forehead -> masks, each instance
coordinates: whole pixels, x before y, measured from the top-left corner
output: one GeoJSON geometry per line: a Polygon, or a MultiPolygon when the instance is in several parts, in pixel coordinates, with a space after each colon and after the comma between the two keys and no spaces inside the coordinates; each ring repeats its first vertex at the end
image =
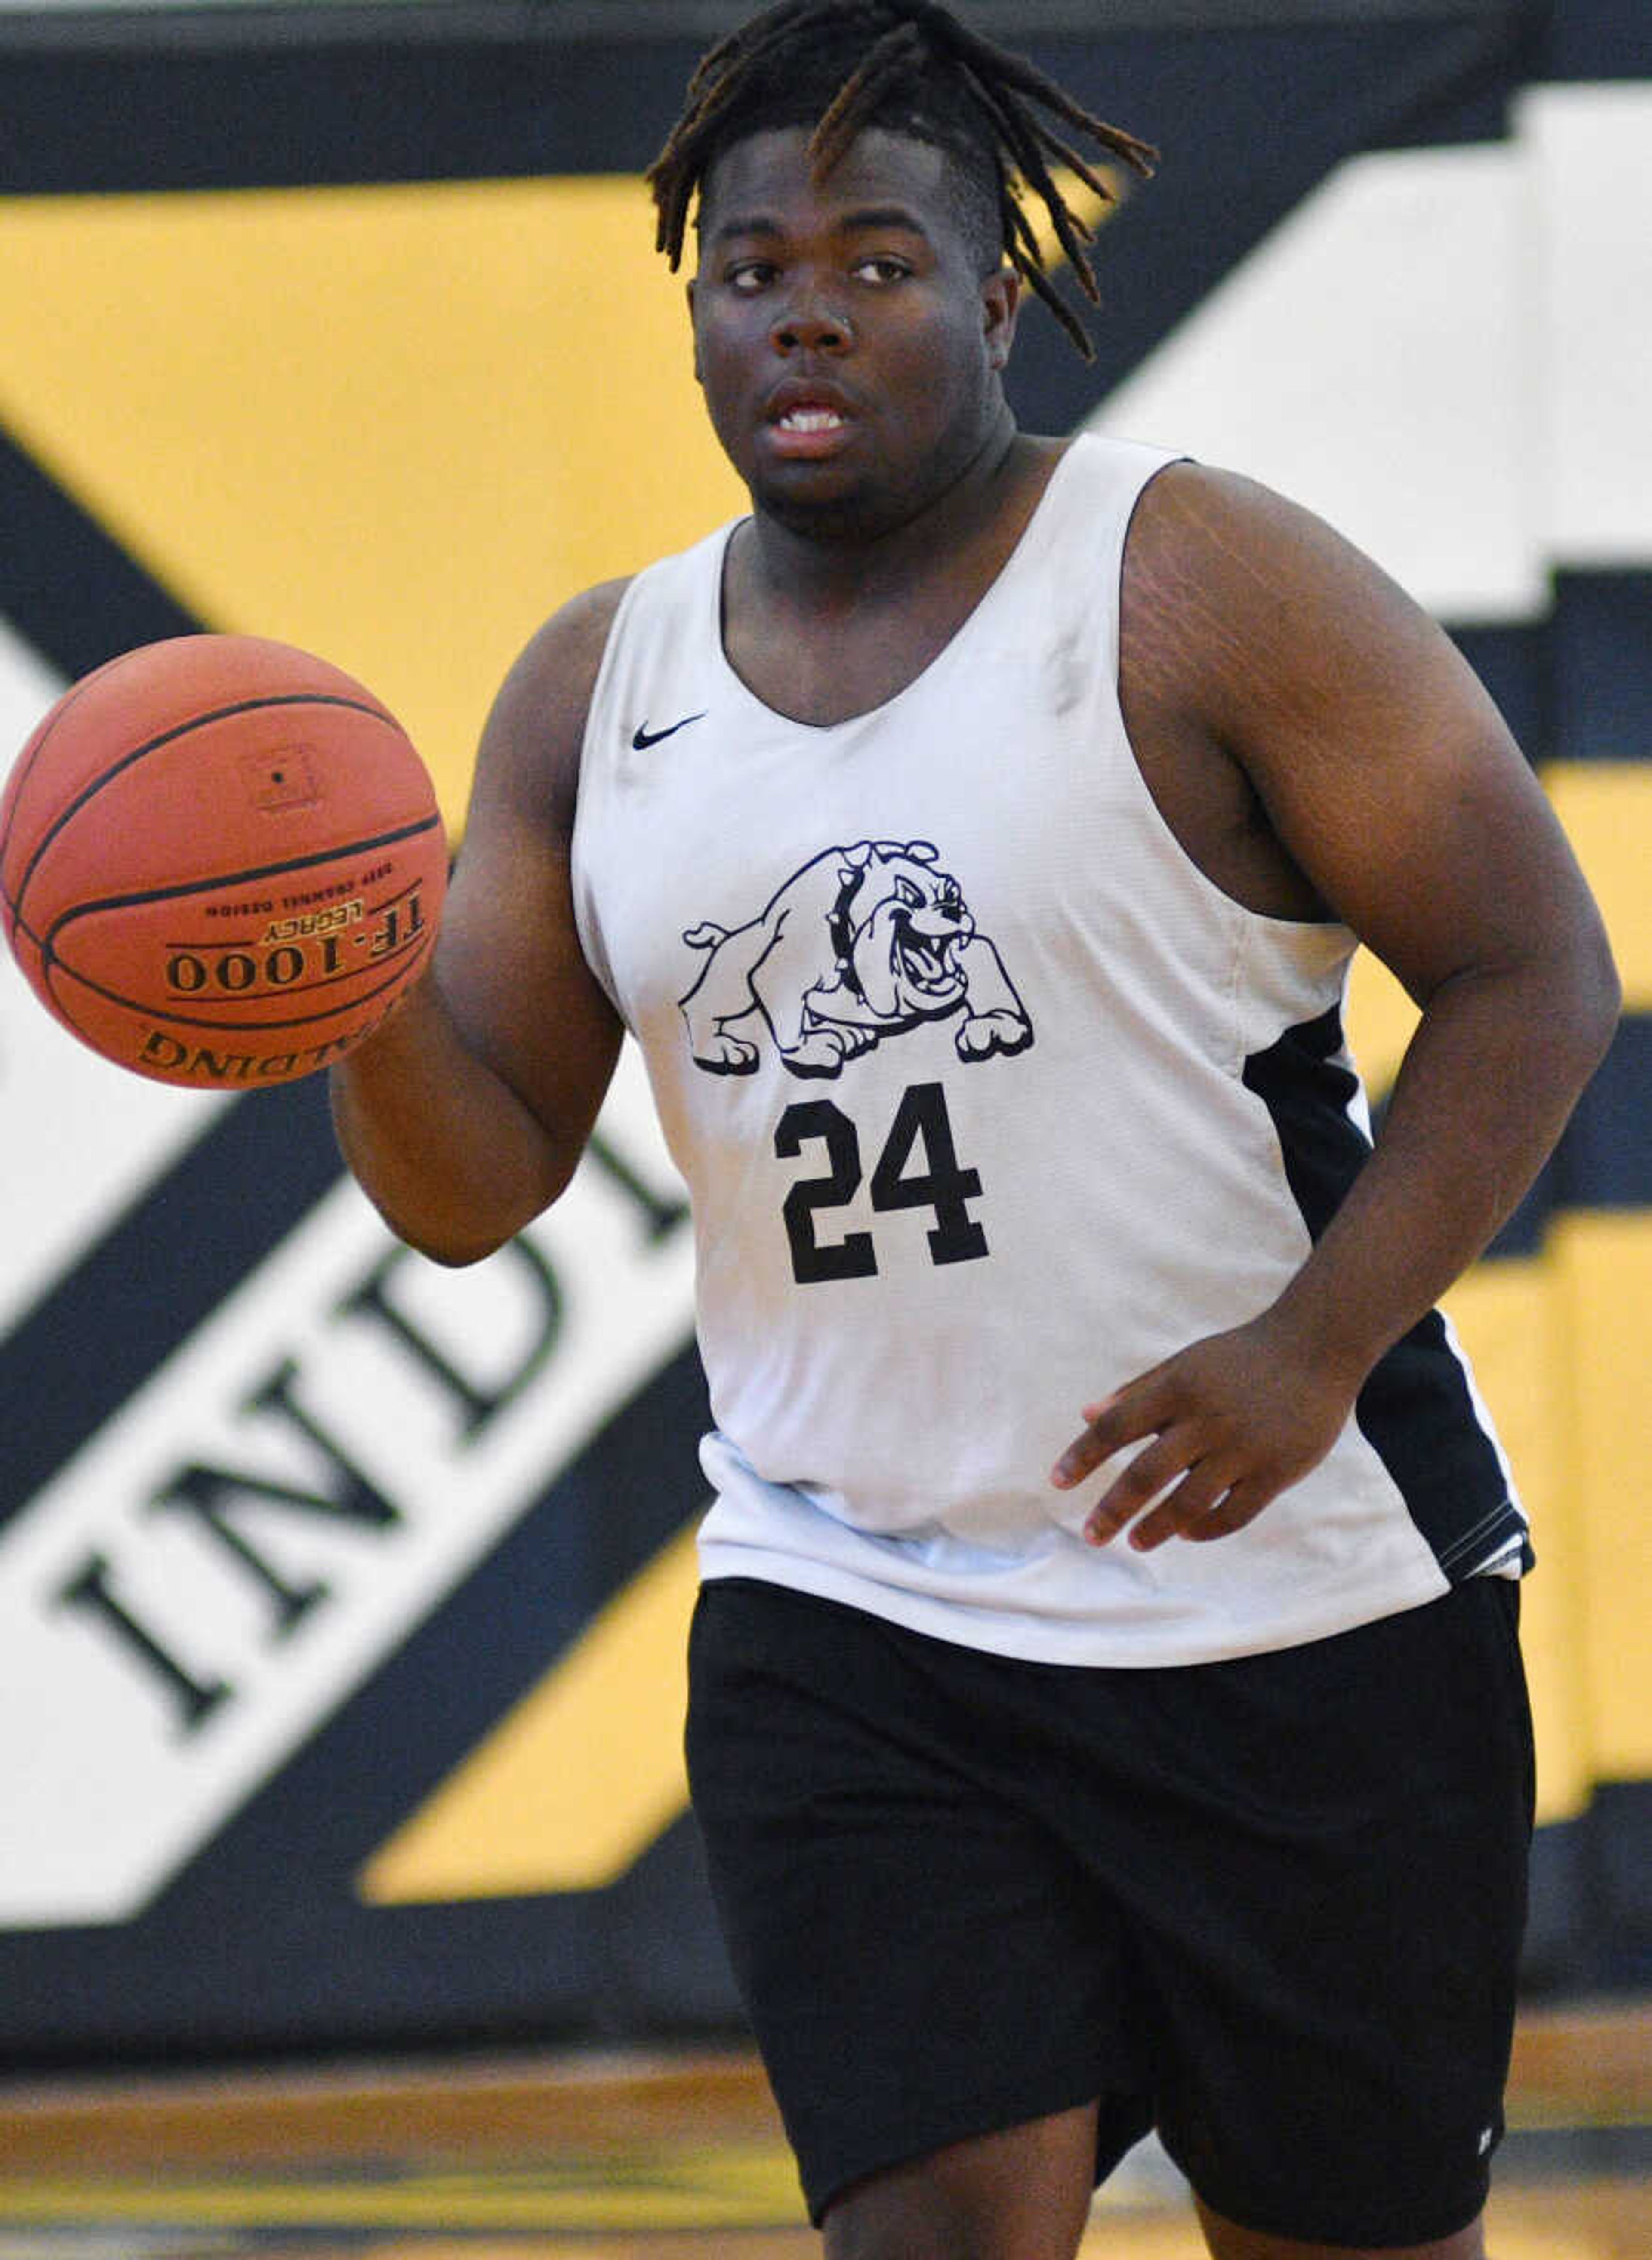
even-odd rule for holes
{"type": "Polygon", "coordinates": [[[830,225],[857,211],[900,210],[910,213],[925,233],[938,240],[957,231],[955,201],[946,154],[933,145],[875,126],[862,132],[822,180],[814,180],[808,152],[810,129],[796,127],[761,131],[733,142],[718,157],[704,180],[697,224],[702,240],[735,224],[759,220],[799,230],[830,225]]]}

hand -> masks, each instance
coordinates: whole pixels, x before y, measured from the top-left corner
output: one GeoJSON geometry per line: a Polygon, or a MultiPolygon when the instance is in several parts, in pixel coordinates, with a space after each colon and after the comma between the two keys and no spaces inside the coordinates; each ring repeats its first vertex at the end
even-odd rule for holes
{"type": "Polygon", "coordinates": [[[1333,1370],[1269,1312],[1245,1326],[1199,1341],[1082,1412],[1086,1427],[1057,1461],[1050,1478],[1058,1489],[1072,1489],[1124,1446],[1151,1438],[1111,1484],[1086,1520],[1083,1535],[1090,1544],[1103,1546],[1140,1514],[1129,1543],[1137,1550],[1153,1550],[1175,1534],[1203,1542],[1245,1527],[1279,1492],[1325,1458],[1347,1420],[1359,1384],[1333,1370]]]}

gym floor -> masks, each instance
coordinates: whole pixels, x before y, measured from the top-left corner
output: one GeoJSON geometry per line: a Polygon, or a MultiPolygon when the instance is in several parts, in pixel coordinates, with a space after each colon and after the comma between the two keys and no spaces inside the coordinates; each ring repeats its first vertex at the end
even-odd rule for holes
{"type": "MultiPolygon", "coordinates": [[[[225,2070],[160,2078],[15,2078],[0,2083],[0,2260],[802,2260],[820,2244],[801,2223],[797,2186],[762,2074],[749,2056],[733,2050],[651,2056],[515,2055],[431,2063],[225,2070]]],[[[1652,2252],[1652,2002],[1528,2014],[1520,2031],[1489,2244],[1496,2260],[1648,2260],[1652,2252]]],[[[1098,2200],[1083,2260],[1199,2260],[1203,2251],[1176,2173],[1152,2144],[1134,2152],[1098,2200]]]]}

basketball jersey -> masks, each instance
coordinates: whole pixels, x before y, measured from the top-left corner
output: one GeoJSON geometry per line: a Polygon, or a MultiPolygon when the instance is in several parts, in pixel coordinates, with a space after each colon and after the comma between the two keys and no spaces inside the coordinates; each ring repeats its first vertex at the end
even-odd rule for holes
{"type": "Polygon", "coordinates": [[[1370,1147],[1367,1109],[1341,1026],[1352,934],[1341,924],[1277,919],[1241,907],[1189,860],[1144,786],[1118,703],[1119,594],[1126,532],[1140,491],[1169,455],[1090,435],[1064,454],[1014,552],[966,623],[918,677],[875,711],[822,727],[791,721],[758,700],[726,662],[719,613],[728,528],[640,575],[619,604],[589,711],[574,845],[576,916],[589,962],[643,1052],[663,1130],[692,1199],[699,1338],[715,1425],[701,1455],[716,1495],[700,1533],[702,1575],[764,1577],[886,1616],[917,1630],[1016,1656],[1105,1665],[1189,1663],[1292,1644],[1425,1601],[1475,1570],[1519,1566],[1526,1529],[1500,1449],[1444,1319],[1429,1315],[1377,1364],[1329,1456],[1241,1530],[1209,1545],[1085,1546],[1082,1521],[1123,1455],[1076,1492],[1056,1492],[1047,1473],[1091,1403],[1192,1341],[1261,1313],[1295,1274],[1370,1147]]]}

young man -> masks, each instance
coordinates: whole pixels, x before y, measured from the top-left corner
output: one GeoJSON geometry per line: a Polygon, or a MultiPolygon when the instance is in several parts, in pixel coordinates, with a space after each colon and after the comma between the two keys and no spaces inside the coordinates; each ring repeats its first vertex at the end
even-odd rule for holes
{"type": "Polygon", "coordinates": [[[1049,163],[1073,158],[1046,118],[1141,167],[1148,154],[927,4],[799,4],[772,11],[709,56],[654,179],[672,254],[697,190],[697,373],[753,511],[692,551],[568,604],[528,647],[490,717],[434,976],[335,1076],[344,1150],[396,1230],[442,1262],[484,1255],[558,1195],[576,1164],[627,1026],[640,1040],[697,1221],[700,1329],[715,1418],[689,1724],[691,1777],[731,1949],[832,2260],[1071,2260],[1096,2180],[1152,2124],[1189,2177],[1217,2260],[1472,2259],[1501,2114],[1530,1817],[1530,1748],[1514,1627],[1526,1526],[1435,1298],[1482,1248],[1549,1149],[1614,1025],[1616,987],[1595,909],[1526,764],[1444,636],[1323,525],[1245,481],[1120,442],[1021,436],[1001,390],[1024,283],[1054,296],[1006,173],[1042,196],[1088,277],[1049,163]],[[1423,1011],[1374,1155],[1338,1016],[1355,935],[1393,967],[1423,1011]]]}

